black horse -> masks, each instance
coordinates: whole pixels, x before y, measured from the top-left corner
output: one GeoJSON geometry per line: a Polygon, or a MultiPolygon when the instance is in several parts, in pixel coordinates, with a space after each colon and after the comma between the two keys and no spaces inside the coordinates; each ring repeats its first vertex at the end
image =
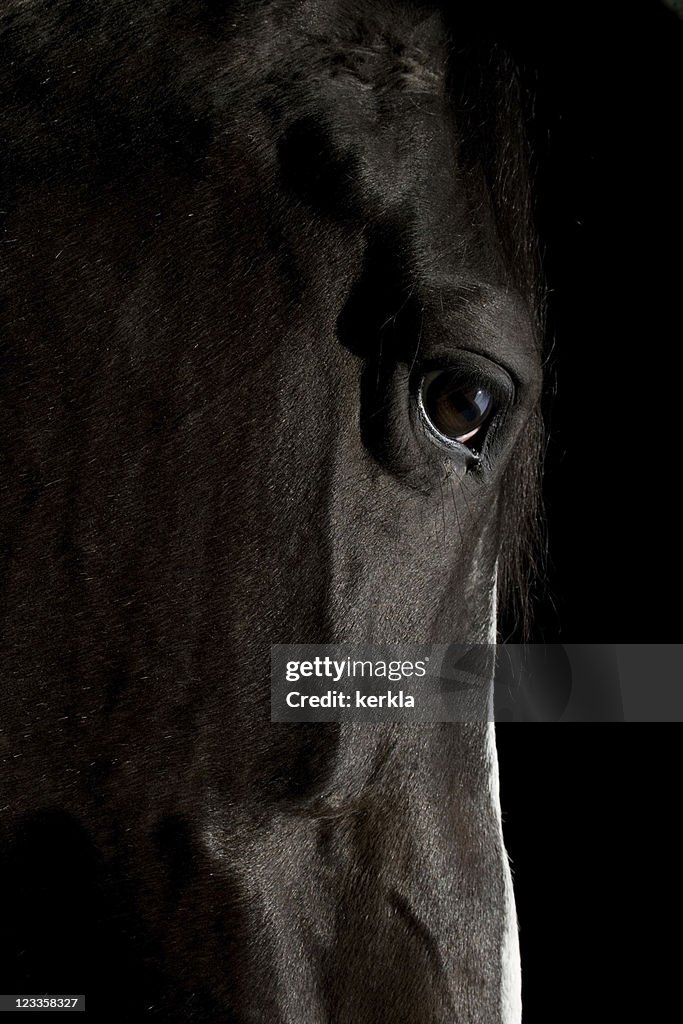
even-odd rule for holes
{"type": "Polygon", "coordinates": [[[84,992],[94,1019],[317,1024],[520,1021],[515,910],[500,825],[495,747],[490,725],[274,725],[268,720],[270,644],[353,641],[487,642],[495,636],[497,595],[527,592],[522,566],[534,520],[540,378],[539,304],[520,97],[511,60],[489,27],[432,2],[318,0],[9,1],[2,14],[2,279],[3,619],[0,739],[1,989],[6,992],[84,992]]]}

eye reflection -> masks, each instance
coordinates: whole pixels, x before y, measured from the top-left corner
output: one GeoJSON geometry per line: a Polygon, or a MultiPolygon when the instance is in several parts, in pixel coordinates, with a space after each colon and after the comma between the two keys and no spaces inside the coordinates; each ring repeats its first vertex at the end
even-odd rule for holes
{"type": "Polygon", "coordinates": [[[483,428],[491,416],[494,406],[493,395],[484,387],[479,386],[470,379],[464,380],[461,372],[453,369],[432,371],[424,376],[420,385],[419,402],[422,414],[433,431],[448,441],[469,445],[479,435],[483,437],[483,428]]]}

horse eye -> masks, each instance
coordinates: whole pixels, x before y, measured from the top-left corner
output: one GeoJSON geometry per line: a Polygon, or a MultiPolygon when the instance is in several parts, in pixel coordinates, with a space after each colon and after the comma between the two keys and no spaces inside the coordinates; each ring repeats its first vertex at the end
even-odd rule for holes
{"type": "Polygon", "coordinates": [[[474,439],[481,431],[493,412],[494,402],[491,392],[470,380],[463,380],[462,373],[456,370],[433,371],[424,376],[420,385],[419,402],[422,414],[433,431],[447,440],[466,444],[474,439]]]}

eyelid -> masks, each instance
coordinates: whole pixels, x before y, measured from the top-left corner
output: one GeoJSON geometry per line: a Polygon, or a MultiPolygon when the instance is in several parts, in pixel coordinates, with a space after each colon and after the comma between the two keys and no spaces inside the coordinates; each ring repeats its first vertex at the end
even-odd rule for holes
{"type": "Polygon", "coordinates": [[[428,356],[415,361],[410,368],[412,380],[418,382],[428,373],[434,371],[459,371],[464,378],[471,378],[472,383],[483,384],[487,389],[492,391],[496,400],[512,401],[523,383],[509,367],[474,349],[463,348],[451,349],[440,351],[434,351],[428,356]]]}

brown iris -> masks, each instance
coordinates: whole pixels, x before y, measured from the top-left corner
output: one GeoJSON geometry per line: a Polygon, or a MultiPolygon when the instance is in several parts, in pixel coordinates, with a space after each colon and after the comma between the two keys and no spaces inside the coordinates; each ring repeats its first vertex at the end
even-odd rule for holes
{"type": "Polygon", "coordinates": [[[470,380],[463,380],[462,373],[454,370],[429,372],[422,380],[420,391],[420,401],[423,413],[432,429],[448,440],[464,443],[471,441],[479,432],[489,418],[493,410],[493,397],[487,389],[478,385],[470,380]]]}

